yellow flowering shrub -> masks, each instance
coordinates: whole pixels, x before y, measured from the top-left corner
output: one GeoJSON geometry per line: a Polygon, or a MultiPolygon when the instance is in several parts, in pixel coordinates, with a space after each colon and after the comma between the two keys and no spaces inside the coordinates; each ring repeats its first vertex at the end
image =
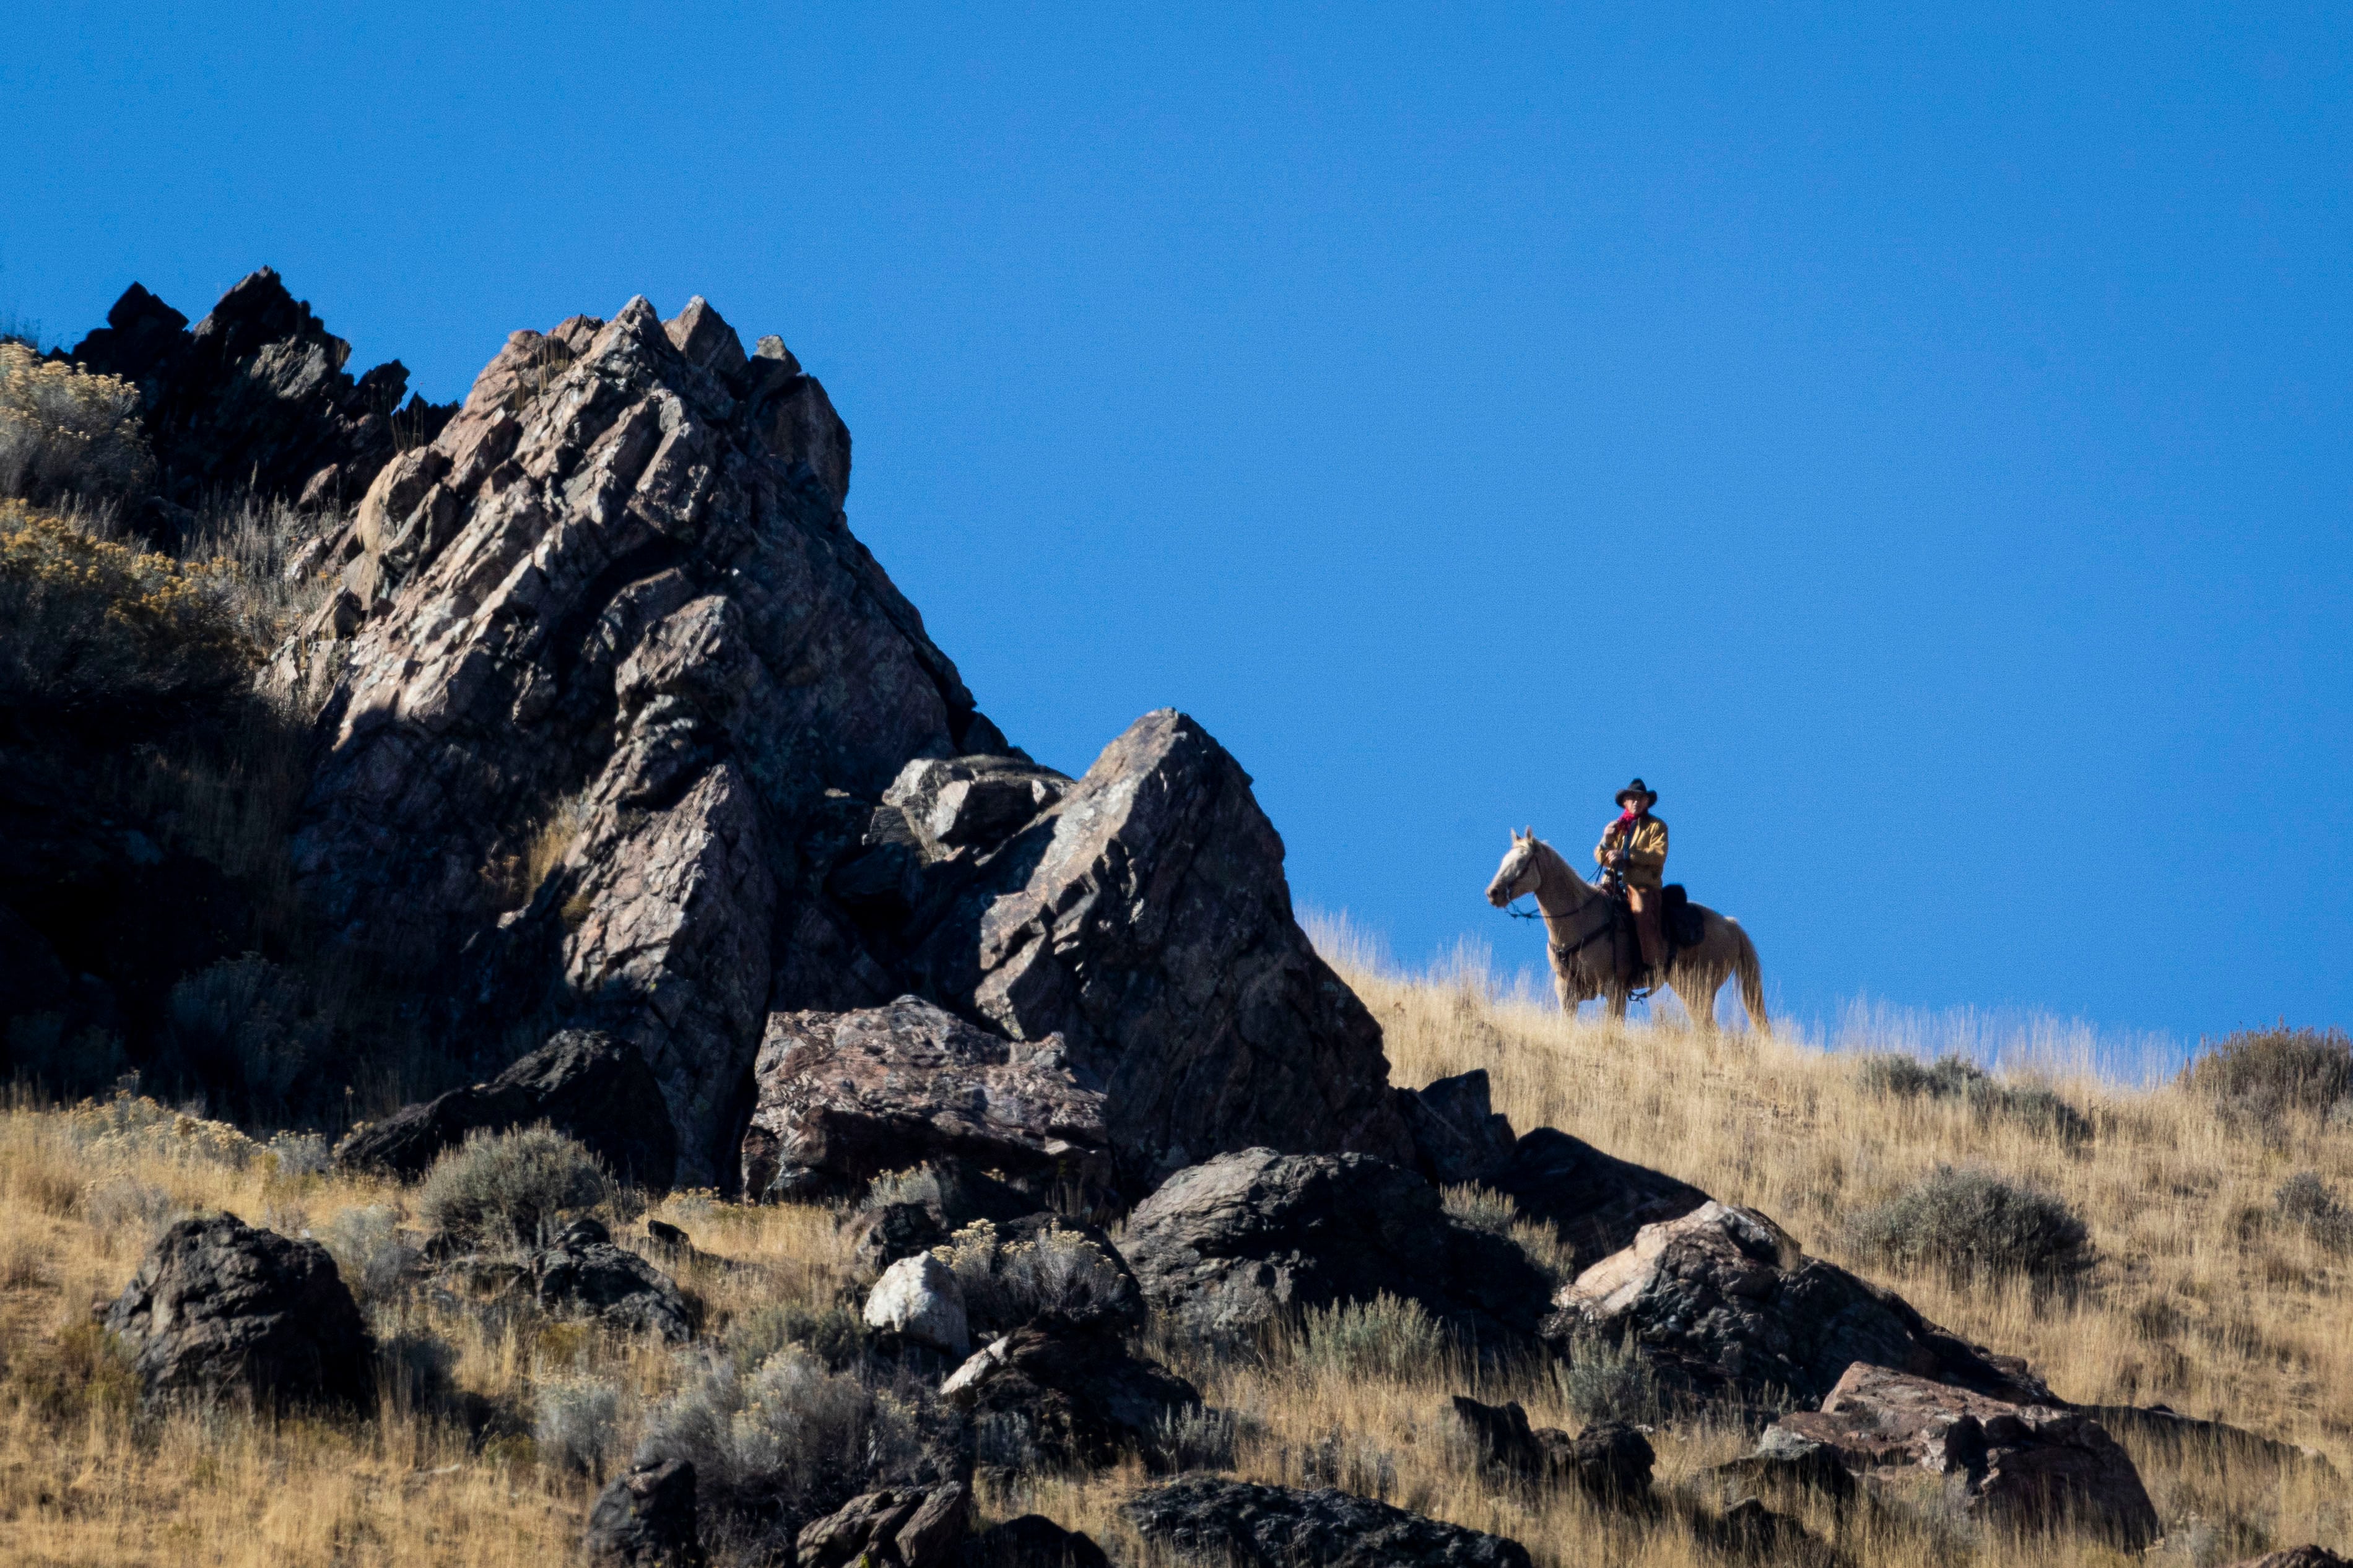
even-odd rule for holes
{"type": "Polygon", "coordinates": [[[80,711],[117,705],[142,706],[227,689],[250,669],[260,652],[240,630],[236,611],[237,574],[227,562],[184,562],[93,536],[59,517],[12,501],[0,501],[0,709],[80,711]]]}
{"type": "Polygon", "coordinates": [[[51,503],[70,493],[121,497],[141,489],[152,476],[153,465],[139,420],[140,393],[128,380],[89,372],[67,363],[45,361],[22,342],[0,341],[0,493],[51,503]]]}

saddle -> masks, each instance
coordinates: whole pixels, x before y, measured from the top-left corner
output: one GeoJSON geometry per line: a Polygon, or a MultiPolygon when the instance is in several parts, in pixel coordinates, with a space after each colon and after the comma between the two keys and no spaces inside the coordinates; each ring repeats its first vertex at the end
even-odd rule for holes
{"type": "Polygon", "coordinates": [[[1640,944],[1630,907],[1621,899],[1617,901],[1613,922],[1613,955],[1621,979],[1631,987],[1662,981],[1681,951],[1698,945],[1704,937],[1703,914],[1689,902],[1685,888],[1681,884],[1665,884],[1661,890],[1661,932],[1663,942],[1662,961],[1655,976],[1646,973],[1641,963],[1640,944]]]}

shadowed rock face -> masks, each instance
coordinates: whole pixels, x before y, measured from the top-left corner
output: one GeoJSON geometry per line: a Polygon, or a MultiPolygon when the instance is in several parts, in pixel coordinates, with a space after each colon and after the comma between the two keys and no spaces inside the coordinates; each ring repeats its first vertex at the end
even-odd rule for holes
{"type": "Polygon", "coordinates": [[[1189,1382],[1129,1350],[1115,1327],[1080,1327],[1048,1319],[1020,1327],[974,1354],[944,1385],[943,1394],[960,1409],[1018,1422],[1027,1437],[1052,1464],[1098,1468],[1116,1463],[1124,1452],[1150,1453],[1165,1438],[1167,1424],[1201,1405],[1200,1394],[1189,1382]]]}
{"type": "Polygon", "coordinates": [[[106,1313],[105,1323],[129,1348],[148,1398],[237,1399],[265,1408],[361,1405],[374,1394],[373,1342],[350,1293],[323,1247],[247,1226],[232,1215],[178,1221],[150,1250],[132,1281],[106,1313]]]}
{"type": "Polygon", "coordinates": [[[191,506],[209,493],[251,487],[266,495],[327,502],[356,499],[404,440],[429,440],[452,410],[413,397],[402,407],[408,373],[397,360],[375,367],[355,380],[344,371],[351,345],[328,332],[305,302],[294,300],[274,271],[262,268],[234,285],[191,331],[185,317],[134,282],[110,310],[107,326],[89,333],[70,356],[90,369],[124,377],[142,388],[142,424],[157,457],[160,488],[177,505],[191,506]]]}
{"type": "Polygon", "coordinates": [[[676,1139],[659,1087],[636,1048],[593,1029],[559,1031],[544,1047],[518,1060],[489,1083],[450,1091],[428,1102],[410,1106],[354,1133],[336,1149],[337,1162],[354,1169],[381,1168],[409,1180],[421,1175],[442,1152],[461,1142],[469,1132],[506,1131],[543,1121],[582,1143],[617,1175],[631,1184],[657,1191],[668,1187],[676,1162],[676,1139]]]}
{"type": "Polygon", "coordinates": [[[677,1459],[639,1463],[607,1487],[596,1502],[582,1542],[583,1558],[598,1568],[701,1568],[707,1559],[698,1539],[695,1470],[691,1465],[677,1459]]]}
{"type": "Polygon", "coordinates": [[[933,987],[1019,1040],[1062,1035],[1073,1063],[1103,1089],[1112,1142],[1130,1180],[1145,1184],[1215,1153],[1252,1146],[1300,1152],[1356,1151],[1409,1162],[1411,1144],[1388,1087],[1378,1024],[1314,951],[1294,920],[1282,870],[1282,847],[1235,760],[1188,716],[1163,709],[1134,723],[1040,818],[1012,840],[924,942],[916,962],[933,987]]]}

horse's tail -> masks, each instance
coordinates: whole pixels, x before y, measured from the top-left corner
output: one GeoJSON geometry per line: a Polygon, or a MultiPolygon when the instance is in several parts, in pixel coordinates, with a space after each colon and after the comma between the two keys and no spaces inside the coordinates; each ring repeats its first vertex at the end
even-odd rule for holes
{"type": "Polygon", "coordinates": [[[1761,1035],[1769,1035],[1770,1031],[1758,958],[1754,943],[1737,921],[1726,919],[1736,942],[1734,961],[1742,1000],[1752,1027],[1761,1035]]]}

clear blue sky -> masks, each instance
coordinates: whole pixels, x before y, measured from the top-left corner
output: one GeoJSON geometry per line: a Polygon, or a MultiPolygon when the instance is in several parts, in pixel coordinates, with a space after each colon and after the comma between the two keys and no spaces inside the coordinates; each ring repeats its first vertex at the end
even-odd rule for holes
{"type": "Polygon", "coordinates": [[[2353,1022],[2353,300],[2348,11],[2339,6],[1558,9],[1356,5],[1179,7],[510,7],[17,6],[0,26],[0,309],[70,341],[134,278],[193,315],[251,267],[273,265],[368,362],[398,355],[429,396],[456,397],[510,329],[705,293],[746,336],[777,331],[828,386],[857,439],[851,518],[1012,737],[1074,773],[1140,711],[1171,703],[1198,715],[1254,773],[1303,900],[1355,912],[1410,960],[1482,936],[1507,966],[1537,960],[1537,939],[1479,901],[1512,825],[1529,823],[1581,857],[1631,773],[1660,787],[1680,879],[1750,926],[1785,1005],[1817,1015],[1862,992],[1924,1007],[2010,1004],[2188,1038],[2255,1021],[2353,1022]]]}

